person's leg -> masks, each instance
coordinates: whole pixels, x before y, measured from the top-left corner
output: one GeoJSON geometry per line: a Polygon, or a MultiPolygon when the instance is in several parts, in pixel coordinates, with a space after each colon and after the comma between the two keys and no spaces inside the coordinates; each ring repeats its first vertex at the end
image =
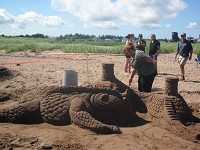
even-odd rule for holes
{"type": "Polygon", "coordinates": [[[188,59],[188,57],[185,57],[179,56],[179,64],[181,72],[181,76],[180,80],[185,80],[185,69],[184,68],[186,63],[188,59]]]}
{"type": "Polygon", "coordinates": [[[126,57],[125,62],[125,73],[127,73],[128,72],[129,64],[131,60],[131,58],[126,57]]]}
{"type": "Polygon", "coordinates": [[[131,57],[128,65],[128,69],[129,73],[131,73],[131,57]]]}
{"type": "Polygon", "coordinates": [[[151,92],[152,91],[152,87],[155,77],[157,74],[157,72],[154,73],[147,78],[148,81],[147,92],[151,92]]]}
{"type": "Polygon", "coordinates": [[[140,76],[138,76],[138,91],[142,92],[142,80],[140,76]]]}
{"type": "Polygon", "coordinates": [[[181,75],[182,75],[184,81],[185,75],[185,71],[184,66],[186,65],[181,64],[180,67],[181,71],[181,75]]]}
{"type": "MultiPolygon", "coordinates": [[[[157,59],[158,55],[156,54],[152,55],[151,54],[151,58],[154,60],[156,60],[156,63],[155,64],[157,69],[157,59]]],[[[158,74],[158,73],[157,72],[157,74],[158,74]]]]}
{"type": "Polygon", "coordinates": [[[128,68],[128,58],[125,58],[125,68],[124,72],[126,73],[128,68]]]}
{"type": "Polygon", "coordinates": [[[154,73],[148,76],[142,77],[142,83],[141,81],[142,85],[142,91],[145,92],[151,92],[152,90],[152,88],[153,82],[157,73],[157,72],[154,73]]]}

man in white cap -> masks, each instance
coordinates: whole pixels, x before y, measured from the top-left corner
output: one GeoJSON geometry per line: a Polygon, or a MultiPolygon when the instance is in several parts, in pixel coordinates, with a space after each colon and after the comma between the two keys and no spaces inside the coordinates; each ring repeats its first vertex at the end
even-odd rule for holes
{"type": "Polygon", "coordinates": [[[191,44],[186,38],[186,33],[182,33],[181,36],[181,41],[178,42],[177,52],[175,56],[175,59],[177,59],[177,55],[179,54],[179,58],[178,60],[181,71],[181,76],[180,80],[185,80],[185,70],[184,68],[186,63],[188,59],[191,60],[192,58],[192,56],[193,48],[191,44]]]}

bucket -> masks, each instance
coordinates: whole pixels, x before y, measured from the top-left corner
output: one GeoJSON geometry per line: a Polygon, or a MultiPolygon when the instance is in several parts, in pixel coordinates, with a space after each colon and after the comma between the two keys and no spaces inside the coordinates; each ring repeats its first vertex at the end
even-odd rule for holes
{"type": "Polygon", "coordinates": [[[78,86],[78,72],[77,72],[74,70],[64,70],[63,79],[63,86],[78,86]]]}

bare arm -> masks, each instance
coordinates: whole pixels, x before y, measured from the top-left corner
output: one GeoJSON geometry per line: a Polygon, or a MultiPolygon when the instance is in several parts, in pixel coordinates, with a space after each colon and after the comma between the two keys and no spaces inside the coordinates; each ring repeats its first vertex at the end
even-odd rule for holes
{"type": "Polygon", "coordinates": [[[135,74],[135,70],[134,67],[131,73],[131,77],[129,79],[129,87],[132,82],[133,78],[135,74]]]}
{"type": "Polygon", "coordinates": [[[176,52],[175,59],[177,59],[178,52],[176,52]]]}
{"type": "Polygon", "coordinates": [[[179,55],[179,46],[178,46],[175,57],[176,60],[177,58],[178,53],[179,55]]]}
{"type": "Polygon", "coordinates": [[[193,47],[192,46],[190,42],[190,49],[189,56],[189,60],[193,59],[192,58],[193,47]]]}
{"type": "Polygon", "coordinates": [[[160,54],[160,46],[157,46],[157,54],[160,54]]]}
{"type": "Polygon", "coordinates": [[[190,52],[189,55],[189,60],[193,59],[192,58],[192,52],[190,52]]]}

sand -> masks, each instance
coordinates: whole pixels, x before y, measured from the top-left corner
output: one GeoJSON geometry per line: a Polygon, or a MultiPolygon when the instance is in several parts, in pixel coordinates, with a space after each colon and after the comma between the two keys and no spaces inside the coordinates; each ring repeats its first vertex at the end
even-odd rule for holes
{"type": "MultiPolygon", "coordinates": [[[[55,126],[45,123],[28,125],[5,123],[0,123],[0,149],[7,149],[11,148],[16,149],[61,149],[65,150],[69,149],[88,150],[142,150],[176,150],[185,149],[190,150],[200,149],[200,144],[193,141],[188,141],[169,131],[163,127],[155,124],[152,122],[147,123],[147,124],[135,127],[121,127],[122,134],[101,135],[79,127],[74,125],[62,126],[55,126]]],[[[78,85],[91,84],[100,79],[102,75],[102,63],[114,63],[114,74],[119,80],[128,85],[128,79],[130,75],[126,76],[124,73],[124,55],[94,54],[65,54],[58,50],[53,51],[33,52],[30,51],[7,54],[2,50],[0,52],[0,65],[8,69],[13,74],[10,76],[8,75],[0,76],[0,93],[10,93],[10,100],[2,100],[0,103],[0,108],[10,106],[16,103],[22,94],[33,89],[46,85],[62,85],[63,81],[63,76],[64,70],[74,70],[78,72],[78,85]]],[[[186,81],[179,81],[178,86],[178,92],[182,95],[189,106],[193,109],[196,116],[200,117],[200,68],[195,61],[196,55],[194,54],[192,60],[187,62],[185,69],[186,73],[186,81]]],[[[158,73],[153,84],[153,91],[164,90],[166,77],[180,77],[180,70],[176,61],[174,60],[175,54],[171,53],[172,54],[160,54],[158,58],[158,73]]],[[[137,76],[136,74],[130,87],[137,91],[137,76]]]]}

